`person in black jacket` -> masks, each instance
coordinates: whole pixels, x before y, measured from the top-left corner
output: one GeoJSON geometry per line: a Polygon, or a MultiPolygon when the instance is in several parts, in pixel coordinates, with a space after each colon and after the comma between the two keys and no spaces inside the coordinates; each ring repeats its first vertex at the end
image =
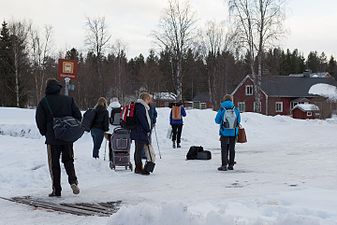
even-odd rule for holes
{"type": "Polygon", "coordinates": [[[135,151],[134,155],[135,165],[135,173],[139,174],[148,175],[149,175],[149,173],[143,170],[142,159],[142,152],[145,146],[146,145],[150,144],[151,124],[151,119],[149,115],[149,111],[150,109],[149,105],[151,101],[151,95],[147,93],[142,93],[137,101],[135,105],[135,112],[136,126],[135,128],[131,130],[131,134],[130,135],[132,140],[135,140],[135,151]]]}
{"type": "Polygon", "coordinates": [[[80,121],[82,118],[81,112],[75,103],[72,97],[65,96],[60,94],[62,87],[56,79],[48,79],[45,92],[45,96],[39,103],[36,112],[36,123],[41,135],[45,136],[48,152],[48,160],[50,173],[52,180],[52,186],[53,190],[49,197],[57,197],[61,196],[61,171],[59,159],[62,153],[62,160],[68,177],[68,181],[72,189],[74,194],[79,194],[78,182],[74,166],[74,160],[73,143],[69,143],[56,139],[53,130],[53,116],[56,117],[72,116],[80,121]],[[48,103],[50,107],[50,111],[48,107],[48,103]]]}
{"type": "Polygon", "coordinates": [[[99,157],[99,150],[101,147],[102,142],[104,137],[104,132],[108,131],[109,129],[109,113],[107,109],[107,101],[104,97],[100,97],[95,107],[96,112],[96,116],[93,122],[93,123],[91,131],[91,135],[93,139],[94,146],[93,147],[93,158],[98,159],[99,157]]]}

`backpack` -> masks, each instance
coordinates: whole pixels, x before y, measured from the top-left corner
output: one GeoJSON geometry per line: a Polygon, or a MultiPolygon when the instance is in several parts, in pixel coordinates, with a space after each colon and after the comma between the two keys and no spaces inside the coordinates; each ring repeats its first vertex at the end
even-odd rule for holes
{"type": "Polygon", "coordinates": [[[173,106],[172,109],[172,119],[175,120],[180,120],[182,119],[181,110],[181,106],[173,106]]]}
{"type": "Polygon", "coordinates": [[[122,108],[120,107],[118,108],[112,108],[110,116],[110,124],[113,125],[117,126],[121,124],[121,116],[122,108]]]}
{"type": "Polygon", "coordinates": [[[191,146],[186,156],[186,160],[192,160],[197,159],[197,156],[199,152],[203,152],[204,150],[202,146],[191,146]]]}
{"type": "Polygon", "coordinates": [[[132,102],[129,104],[124,106],[122,111],[121,114],[121,126],[126,129],[131,130],[135,128],[136,126],[136,115],[135,104],[136,103],[132,102]]]}
{"type": "Polygon", "coordinates": [[[96,110],[93,108],[91,108],[87,110],[83,115],[82,121],[81,124],[82,122],[82,126],[84,130],[85,131],[89,133],[92,128],[94,121],[96,117],[96,110]]]}
{"type": "Polygon", "coordinates": [[[237,127],[238,125],[237,116],[235,111],[235,107],[229,109],[225,109],[224,115],[223,118],[223,122],[222,127],[225,129],[233,129],[237,127]]]}
{"type": "Polygon", "coordinates": [[[52,125],[54,133],[55,139],[70,143],[74,143],[76,141],[83,135],[84,131],[81,122],[72,116],[56,117],[54,117],[54,115],[49,104],[47,97],[44,97],[45,101],[49,111],[53,119],[53,123],[52,125]]]}

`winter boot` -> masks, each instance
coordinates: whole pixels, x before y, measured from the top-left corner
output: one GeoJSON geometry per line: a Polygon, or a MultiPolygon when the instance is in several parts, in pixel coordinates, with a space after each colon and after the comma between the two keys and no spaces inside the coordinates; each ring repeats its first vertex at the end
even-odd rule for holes
{"type": "Polygon", "coordinates": [[[176,146],[176,145],[174,141],[173,142],[173,146],[172,146],[175,150],[176,146]]]}
{"type": "Polygon", "coordinates": [[[227,171],[227,167],[225,166],[221,166],[217,169],[220,171],[227,171]]]}
{"type": "Polygon", "coordinates": [[[180,143],[177,143],[177,148],[181,148],[181,147],[180,143]]]}
{"type": "Polygon", "coordinates": [[[142,174],[143,170],[141,163],[140,165],[137,165],[136,163],[135,172],[137,174],[142,174]]]}
{"type": "Polygon", "coordinates": [[[229,165],[228,168],[228,170],[234,170],[233,165],[229,165]]]}
{"type": "Polygon", "coordinates": [[[144,175],[150,175],[150,172],[143,170],[142,170],[141,174],[144,175]]]}
{"type": "Polygon", "coordinates": [[[78,194],[80,193],[80,190],[77,184],[75,183],[70,185],[73,192],[73,194],[77,195],[78,194]]]}
{"type": "Polygon", "coordinates": [[[61,192],[52,191],[48,196],[51,197],[61,197],[61,192]]]}

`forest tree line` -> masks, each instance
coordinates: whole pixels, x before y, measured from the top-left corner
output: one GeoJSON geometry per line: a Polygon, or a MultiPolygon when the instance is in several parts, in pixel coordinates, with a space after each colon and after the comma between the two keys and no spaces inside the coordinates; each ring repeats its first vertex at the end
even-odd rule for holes
{"type": "Polygon", "coordinates": [[[56,54],[52,47],[53,27],[45,26],[43,30],[35,29],[32,24],[22,21],[2,22],[0,38],[0,106],[34,107],[44,95],[45,82],[48,78],[57,77],[57,62],[59,58],[78,60],[78,79],[70,82],[76,87],[70,93],[82,109],[92,107],[100,95],[109,98],[116,96],[124,102],[141,91],[156,92],[170,92],[177,93],[181,100],[190,100],[199,95],[207,95],[214,105],[218,104],[223,94],[231,92],[245,75],[255,73],[263,76],[270,75],[285,75],[302,73],[307,69],[317,72],[328,72],[337,79],[337,62],[333,56],[328,56],[323,52],[312,51],[305,57],[298,48],[294,50],[263,46],[257,49],[256,44],[246,51],[239,50],[246,42],[235,38],[241,33],[236,29],[229,31],[224,31],[221,24],[210,22],[206,24],[205,30],[200,32],[194,25],[194,14],[187,11],[180,11],[182,7],[175,8],[177,1],[171,1],[161,21],[160,29],[154,33],[153,37],[161,47],[158,51],[151,50],[147,53],[131,58],[127,56],[126,45],[120,40],[112,41],[104,17],[92,18],[85,18],[88,31],[85,43],[87,49],[79,52],[76,47],[56,54]],[[195,31],[196,36],[191,35],[185,42],[180,39],[175,40],[167,34],[166,29],[173,30],[168,26],[180,27],[180,33],[186,32],[183,38],[195,31]],[[173,18],[175,14],[182,20],[169,21],[164,18],[173,18]],[[256,50],[256,54],[251,53],[256,50]]]}

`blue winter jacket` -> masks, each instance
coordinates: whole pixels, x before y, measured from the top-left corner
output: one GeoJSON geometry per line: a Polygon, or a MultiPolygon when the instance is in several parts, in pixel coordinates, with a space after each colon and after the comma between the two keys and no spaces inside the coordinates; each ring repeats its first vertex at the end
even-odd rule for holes
{"type": "Polygon", "coordinates": [[[136,140],[142,143],[149,144],[149,137],[151,130],[151,128],[147,120],[146,111],[145,107],[140,103],[136,103],[135,105],[135,109],[136,115],[135,113],[136,122],[136,126],[135,128],[131,130],[131,132],[130,136],[132,140],[136,140]]]}
{"type": "Polygon", "coordinates": [[[215,118],[215,122],[218,124],[220,124],[219,135],[222,136],[227,137],[231,137],[238,136],[238,127],[234,129],[222,129],[223,120],[224,114],[226,109],[231,109],[234,107],[234,110],[236,114],[237,118],[238,125],[240,124],[241,120],[240,112],[234,105],[232,101],[228,100],[221,103],[221,106],[215,118]]]}
{"type": "MultiPolygon", "coordinates": [[[[172,111],[171,109],[170,116],[170,124],[173,125],[183,125],[183,118],[182,118],[179,120],[173,120],[172,117],[172,111]]],[[[186,112],[183,106],[181,108],[181,115],[182,117],[186,117],[186,112]]]]}
{"type": "Polygon", "coordinates": [[[150,106],[149,115],[151,119],[152,127],[156,124],[158,114],[157,113],[155,105],[151,104],[150,106]]]}

